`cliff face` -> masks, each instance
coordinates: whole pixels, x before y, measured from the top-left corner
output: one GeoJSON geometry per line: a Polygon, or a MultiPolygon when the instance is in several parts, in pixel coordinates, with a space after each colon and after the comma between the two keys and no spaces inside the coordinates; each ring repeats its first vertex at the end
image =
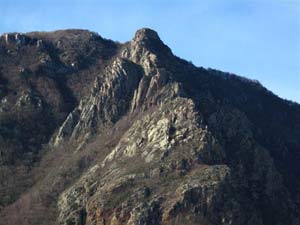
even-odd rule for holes
{"type": "Polygon", "coordinates": [[[50,33],[2,34],[0,41],[0,154],[0,164],[1,182],[0,186],[1,224],[43,224],[80,225],[121,224],[134,225],[201,224],[248,225],[300,224],[300,105],[280,99],[257,82],[231,74],[197,67],[173,55],[171,51],[160,39],[154,30],[142,29],[137,31],[132,41],[124,44],[115,43],[88,31],[76,30],[57,31],[50,33]]]}

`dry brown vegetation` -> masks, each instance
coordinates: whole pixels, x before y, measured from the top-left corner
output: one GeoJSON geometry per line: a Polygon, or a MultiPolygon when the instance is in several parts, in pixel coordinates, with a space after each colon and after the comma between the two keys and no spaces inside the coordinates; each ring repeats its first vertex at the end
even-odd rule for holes
{"type": "MultiPolygon", "coordinates": [[[[97,186],[89,193],[82,191],[82,195],[88,194],[87,203],[69,202],[71,209],[64,218],[67,225],[91,223],[104,219],[109,221],[119,216],[119,224],[127,222],[136,206],[142,204],[140,219],[145,224],[220,224],[223,220],[233,224],[260,224],[269,225],[298,222],[300,213],[300,163],[300,105],[280,99],[256,82],[231,74],[209,69],[199,68],[174,56],[168,47],[162,43],[153,31],[145,29],[136,34],[135,46],[131,46],[132,42],[121,44],[104,39],[97,34],[82,30],[67,30],[48,33],[38,32],[24,34],[18,42],[12,33],[12,40],[8,45],[1,37],[0,45],[0,225],[55,225],[62,209],[57,207],[60,196],[67,191],[79,189],[86,185],[82,180],[94,165],[101,165],[105,157],[120,143],[135,142],[134,137],[126,136],[137,120],[143,121],[135,127],[137,137],[144,128],[150,130],[131,156],[120,154],[95,172],[90,179],[101,183],[101,179],[108,182],[97,186]],[[94,112],[103,114],[92,117],[79,117],[83,120],[95,119],[92,124],[93,132],[81,147],[78,146],[86,133],[79,133],[74,140],[66,138],[58,147],[53,147],[51,140],[67,117],[78,105],[80,100],[90,97],[96,76],[107,92],[94,95],[104,99],[94,112]],[[104,68],[114,63],[125,50],[132,50],[132,55],[122,61],[123,80],[111,79],[104,74],[104,68]],[[168,152],[165,145],[159,145],[157,153],[147,162],[142,154],[151,146],[149,140],[162,137],[171,146],[168,152]],[[167,119],[169,128],[160,133],[148,124],[167,119]],[[138,88],[142,88],[139,101],[132,112],[130,108],[138,88]],[[181,139],[175,140],[176,132],[181,126],[190,132],[181,132],[181,139]],[[192,186],[179,193],[185,184],[192,186]],[[174,125],[181,115],[181,124],[174,125]],[[205,138],[195,131],[206,134],[205,138]],[[168,107],[170,102],[175,108],[168,107]],[[189,103],[194,104],[192,110],[189,103]]],[[[121,146],[122,154],[126,146],[121,146]]],[[[94,109],[95,105],[85,106],[94,109]]]]}

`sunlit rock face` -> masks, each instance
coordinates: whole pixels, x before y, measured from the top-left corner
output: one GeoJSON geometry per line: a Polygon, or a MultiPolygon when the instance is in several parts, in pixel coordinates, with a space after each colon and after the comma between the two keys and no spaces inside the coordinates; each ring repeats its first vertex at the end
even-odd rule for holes
{"type": "Polygon", "coordinates": [[[231,74],[209,69],[199,68],[173,55],[172,51],[164,44],[157,33],[150,29],[144,28],[137,31],[131,41],[121,44],[103,38],[97,34],[83,30],[69,30],[46,33],[41,32],[5,34],[0,37],[0,173],[6,181],[0,184],[0,224],[89,225],[197,225],[267,225],[300,224],[300,166],[300,106],[277,97],[257,82],[231,74]]]}

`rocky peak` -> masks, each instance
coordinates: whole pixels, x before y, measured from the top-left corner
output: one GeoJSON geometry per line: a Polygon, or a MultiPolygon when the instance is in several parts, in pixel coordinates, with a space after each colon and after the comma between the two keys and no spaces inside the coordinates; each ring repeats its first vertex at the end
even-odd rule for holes
{"type": "Polygon", "coordinates": [[[152,40],[161,41],[156,31],[153,30],[148,28],[142,28],[138,30],[137,30],[133,39],[133,41],[137,42],[144,41],[150,41],[152,40]]]}
{"type": "Polygon", "coordinates": [[[120,117],[137,109],[147,109],[150,105],[154,105],[163,99],[158,100],[157,96],[163,92],[166,99],[173,97],[178,94],[178,83],[170,84],[166,86],[170,79],[170,73],[162,62],[166,54],[158,48],[167,49],[170,58],[173,56],[168,48],[160,39],[156,32],[148,28],[144,28],[137,31],[129,46],[123,50],[120,57],[116,57],[102,72],[102,74],[95,79],[94,86],[91,90],[91,94],[88,99],[83,99],[79,105],[74,111],[70,113],[65,122],[60,128],[58,134],[54,136],[52,140],[55,146],[64,141],[68,138],[80,140],[79,135],[84,137],[82,143],[84,143],[90,135],[94,135],[96,130],[100,128],[101,126],[117,122],[120,117]]]}
{"type": "Polygon", "coordinates": [[[173,55],[169,47],[164,44],[159,37],[156,31],[152,30],[148,28],[142,28],[136,32],[134,37],[127,48],[126,47],[122,53],[122,57],[128,58],[134,62],[141,65],[147,69],[146,74],[152,70],[148,67],[158,67],[156,66],[151,66],[158,63],[162,64],[165,60],[173,56],[173,55]]]}

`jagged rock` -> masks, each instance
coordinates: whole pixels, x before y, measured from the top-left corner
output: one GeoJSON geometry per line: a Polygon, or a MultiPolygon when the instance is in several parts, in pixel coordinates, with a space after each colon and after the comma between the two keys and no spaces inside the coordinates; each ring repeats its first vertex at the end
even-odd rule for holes
{"type": "Polygon", "coordinates": [[[160,39],[155,31],[145,28],[137,31],[132,41],[122,44],[106,40],[94,33],[82,30],[69,30],[50,33],[39,32],[24,34],[8,34],[1,37],[1,43],[5,51],[1,52],[0,68],[1,94],[0,111],[0,175],[7,181],[0,184],[0,224],[89,225],[170,225],[195,224],[250,225],[280,225],[287,224],[298,225],[300,220],[300,169],[299,165],[300,155],[300,106],[280,99],[256,82],[231,74],[209,69],[199,68],[173,55],[171,51],[160,39]],[[26,70],[20,74],[16,65],[22,65],[26,70]],[[14,173],[17,179],[9,179],[14,173]],[[22,42],[28,37],[29,42],[22,42]],[[12,52],[7,54],[6,48],[12,52]]]}
{"type": "Polygon", "coordinates": [[[3,35],[6,45],[7,45],[13,42],[15,39],[13,34],[6,33],[3,35]]]}
{"type": "MultiPolygon", "coordinates": [[[[106,68],[101,78],[100,77],[96,78],[89,98],[81,101],[77,109],[75,108],[76,114],[81,113],[74,121],[73,111],[67,119],[68,121],[72,117],[72,132],[70,129],[69,122],[65,122],[59,130],[63,132],[68,129],[67,136],[78,139],[80,135],[83,135],[83,142],[91,135],[96,132],[98,127],[102,125],[105,126],[108,124],[115,122],[123,116],[129,108],[131,99],[140,79],[142,72],[139,67],[123,59],[116,59],[112,64],[112,66],[106,68]],[[63,127],[67,126],[67,128],[63,127]]],[[[61,132],[59,132],[57,137],[53,138],[56,140],[61,139],[61,132]]]]}
{"type": "Polygon", "coordinates": [[[195,158],[200,157],[199,154],[205,155],[206,154],[217,154],[214,156],[208,156],[205,160],[210,161],[223,159],[222,152],[216,141],[210,140],[213,139],[209,133],[204,127],[199,127],[197,115],[194,110],[194,106],[191,100],[180,98],[176,98],[169,103],[165,103],[160,106],[157,111],[150,115],[146,116],[141,120],[136,121],[133,125],[121,139],[119,143],[106,158],[103,163],[103,167],[108,162],[117,158],[132,157],[137,155],[141,155],[147,163],[153,160],[157,160],[165,155],[169,154],[173,146],[188,143],[194,143],[195,148],[189,148],[189,155],[196,155],[195,158]],[[213,146],[207,146],[211,144],[213,146]]]}
{"type": "MultiPolygon", "coordinates": [[[[223,201],[223,199],[219,199],[218,193],[220,192],[224,185],[225,180],[231,170],[227,166],[223,165],[218,165],[205,168],[189,178],[186,182],[182,184],[176,189],[175,193],[175,197],[171,199],[165,204],[167,208],[164,212],[162,220],[166,223],[170,223],[178,214],[183,213],[187,210],[191,210],[195,214],[201,215],[200,218],[206,217],[212,210],[212,205],[217,201],[223,201]]],[[[218,218],[211,214],[211,221],[221,222],[218,218]]],[[[223,216],[222,223],[226,224],[223,216]]]]}
{"type": "Polygon", "coordinates": [[[155,201],[153,201],[148,204],[143,203],[133,209],[131,213],[130,217],[127,223],[127,225],[153,225],[160,224],[161,218],[161,213],[160,204],[155,201]]]}
{"type": "Polygon", "coordinates": [[[37,40],[36,46],[38,47],[36,48],[42,48],[43,46],[43,41],[41,40],[37,40]]]}
{"type": "Polygon", "coordinates": [[[21,108],[41,108],[42,106],[42,100],[35,94],[30,91],[26,92],[24,92],[17,101],[16,103],[16,107],[21,108]]]}
{"type": "Polygon", "coordinates": [[[22,45],[26,44],[29,40],[29,39],[26,35],[19,33],[7,33],[3,34],[4,39],[6,44],[7,45],[11,44],[22,45]]]}
{"type": "Polygon", "coordinates": [[[74,111],[70,113],[62,125],[59,129],[58,132],[51,141],[53,144],[53,145],[57,147],[58,145],[64,141],[66,137],[70,137],[72,134],[73,130],[77,124],[79,120],[80,112],[80,107],[79,109],[75,109],[74,111]]]}
{"type": "Polygon", "coordinates": [[[9,108],[8,99],[4,97],[4,98],[1,99],[0,106],[0,112],[7,112],[9,108]]]}

